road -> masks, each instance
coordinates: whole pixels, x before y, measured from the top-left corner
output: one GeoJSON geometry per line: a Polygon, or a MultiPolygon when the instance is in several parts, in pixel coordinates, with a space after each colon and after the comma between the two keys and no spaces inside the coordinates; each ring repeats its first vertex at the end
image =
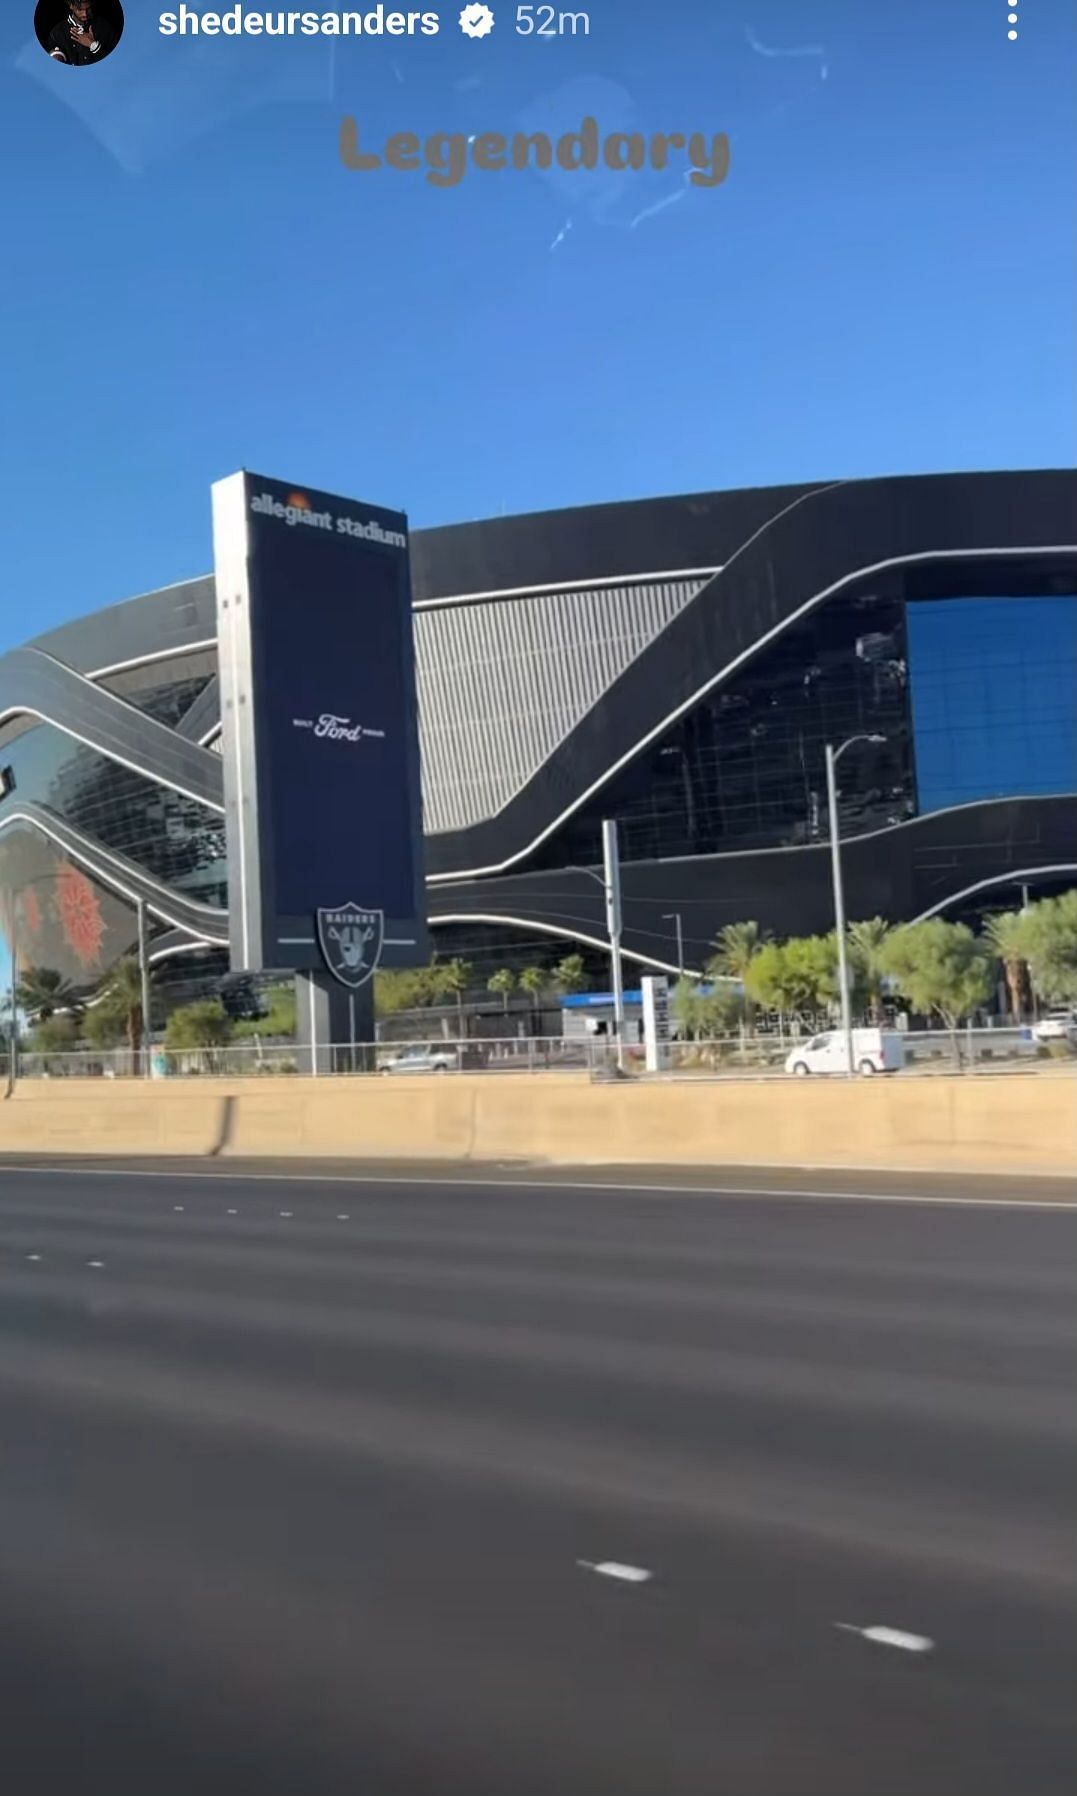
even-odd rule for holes
{"type": "Polygon", "coordinates": [[[1074,1696],[1077,1667],[1077,1208],[1073,1186],[805,1175],[700,1175],[692,1192],[645,1190],[681,1176],[372,1171],[359,1182],[260,1169],[17,1165],[0,1164],[0,1658],[7,1784],[21,1795],[89,1787],[117,1796],[338,1796],[1015,1796],[1067,1796],[1077,1785],[1074,1696]],[[636,1567],[635,1582],[597,1568],[636,1567]]]}

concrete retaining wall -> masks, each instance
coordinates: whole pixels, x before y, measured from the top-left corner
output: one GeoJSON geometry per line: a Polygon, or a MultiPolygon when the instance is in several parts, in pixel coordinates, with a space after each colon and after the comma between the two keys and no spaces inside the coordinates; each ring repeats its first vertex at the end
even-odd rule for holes
{"type": "Polygon", "coordinates": [[[851,1089],[842,1081],[592,1084],[578,1075],[410,1076],[404,1080],[267,1078],[179,1082],[25,1081],[0,1108],[0,1153],[331,1155],[344,1157],[458,1160],[546,1160],[572,1163],[741,1164],[1077,1173],[1077,1081],[1070,1076],[940,1077],[861,1081],[851,1089]]]}

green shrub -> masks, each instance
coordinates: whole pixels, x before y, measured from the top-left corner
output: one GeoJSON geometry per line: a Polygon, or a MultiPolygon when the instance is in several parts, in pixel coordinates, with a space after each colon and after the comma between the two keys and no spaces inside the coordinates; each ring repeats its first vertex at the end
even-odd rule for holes
{"type": "Polygon", "coordinates": [[[77,1023],[73,1017],[61,1014],[54,1014],[37,1022],[30,1034],[29,1045],[33,1051],[44,1054],[53,1054],[69,1052],[75,1048],[79,1033],[77,1023]]]}
{"type": "Polygon", "coordinates": [[[107,997],[95,1004],[86,1012],[82,1027],[83,1036],[88,1045],[97,1051],[104,1051],[117,1047],[126,1039],[127,1029],[125,1017],[121,1009],[107,997]]]}
{"type": "Polygon", "coordinates": [[[175,1009],[169,1017],[165,1033],[165,1043],[168,1050],[187,1051],[222,1047],[232,1039],[233,1025],[219,1000],[213,999],[193,1002],[175,1009]]]}

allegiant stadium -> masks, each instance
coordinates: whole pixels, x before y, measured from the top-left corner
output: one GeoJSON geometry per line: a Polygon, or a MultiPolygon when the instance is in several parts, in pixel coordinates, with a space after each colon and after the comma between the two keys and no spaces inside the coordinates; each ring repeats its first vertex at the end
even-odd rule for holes
{"type": "MultiPolygon", "coordinates": [[[[833,926],[824,750],[843,746],[838,805],[848,915],[904,920],[972,914],[1071,885],[1077,870],[1077,473],[1047,470],[892,478],[668,497],[415,530],[411,550],[429,920],[436,952],[482,962],[604,951],[601,820],[619,823],[624,953],[642,971],[700,967],[723,925],[748,918],[778,934],[823,932],[833,926]]],[[[183,967],[186,979],[219,977],[227,962],[229,871],[225,838],[213,576],[201,576],[95,610],[0,657],[0,877],[21,957],[88,986],[133,946],[140,900],[152,926],[152,959],[183,967]]],[[[354,816],[335,815],[334,829],[362,828],[363,794],[357,782],[354,816]]]]}

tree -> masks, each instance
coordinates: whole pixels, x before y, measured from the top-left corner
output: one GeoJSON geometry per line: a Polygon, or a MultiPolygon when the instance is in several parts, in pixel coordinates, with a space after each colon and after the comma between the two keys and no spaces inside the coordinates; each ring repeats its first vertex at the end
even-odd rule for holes
{"type": "Polygon", "coordinates": [[[700,1040],[715,1040],[732,1032],[745,1017],[745,999],[728,984],[705,991],[688,979],[680,979],[674,987],[671,997],[671,1011],[681,1038],[700,1040]]]}
{"type": "Polygon", "coordinates": [[[872,1022],[877,1023],[881,1015],[886,973],[886,948],[891,933],[890,926],[884,919],[877,917],[852,923],[848,929],[847,944],[851,975],[863,990],[872,1022]]]}
{"type": "Polygon", "coordinates": [[[794,1007],[791,1002],[786,955],[783,944],[772,941],[762,944],[753,958],[744,979],[746,993],[750,1001],[769,1009],[785,1013],[794,1007]]]}
{"type": "Polygon", "coordinates": [[[218,998],[197,1001],[175,1008],[168,1019],[165,1034],[165,1044],[170,1050],[183,1051],[218,1048],[226,1045],[232,1037],[233,1025],[218,998]]]}
{"type": "Polygon", "coordinates": [[[986,919],[983,934],[986,944],[1002,967],[1009,996],[1011,1012],[1015,1021],[1020,1022],[1023,1014],[1027,966],[1032,934],[1031,913],[1022,911],[995,913],[986,919]]]}
{"type": "Polygon", "coordinates": [[[715,940],[714,952],[707,966],[708,975],[732,978],[743,981],[751,964],[762,943],[759,927],[755,921],[729,923],[720,930],[715,940]]]}
{"type": "Polygon", "coordinates": [[[553,980],[558,990],[566,995],[582,991],[587,983],[583,956],[575,952],[563,958],[554,969],[553,980]]]}
{"type": "Polygon", "coordinates": [[[670,1012],[681,1040],[699,1040],[706,1033],[703,1024],[703,1003],[702,996],[695,982],[682,977],[677,981],[670,995],[670,1012]]]}
{"type": "Polygon", "coordinates": [[[548,975],[542,967],[532,966],[523,969],[518,978],[518,986],[531,997],[533,1013],[538,1007],[538,999],[546,988],[548,981],[548,975]]]}
{"type": "Polygon", "coordinates": [[[123,1040],[125,1033],[124,1019],[118,1009],[104,1001],[93,1005],[86,1012],[82,1025],[83,1036],[89,1046],[100,1052],[117,1048],[123,1040]]]}
{"type": "Polygon", "coordinates": [[[374,994],[375,1014],[380,1017],[389,1016],[429,1004],[434,998],[433,969],[428,967],[379,971],[374,976],[374,994]]]}
{"type": "Polygon", "coordinates": [[[141,967],[136,956],[127,956],[116,963],[100,988],[100,1005],[107,1007],[122,1020],[123,1029],[133,1056],[141,1050],[144,1032],[141,967]]]}
{"type": "Polygon", "coordinates": [[[462,1024],[464,997],[471,981],[472,971],[471,965],[458,956],[445,963],[438,963],[431,969],[437,995],[455,996],[458,1012],[462,1024]]]}
{"type": "Polygon", "coordinates": [[[834,998],[837,988],[837,946],[835,936],[791,938],[785,943],[764,943],[751,960],[745,979],[748,994],[755,1001],[783,1013],[813,1017],[834,998]]]}
{"type": "Polygon", "coordinates": [[[1041,999],[1049,1004],[1060,1004],[1077,1000],[1077,890],[1071,890],[1058,897],[1037,901],[1027,912],[1027,951],[1033,982],[1041,999]]]}
{"type": "Polygon", "coordinates": [[[33,1051],[47,1055],[73,1051],[76,1045],[79,1031],[75,1018],[67,1014],[56,1014],[40,1020],[33,1029],[30,1036],[30,1046],[33,1051]]]}
{"type": "Polygon", "coordinates": [[[58,1011],[73,1013],[79,1010],[76,988],[57,970],[45,967],[38,968],[28,967],[18,983],[16,994],[17,1002],[31,1021],[46,1022],[58,1011]]]}
{"type": "Polygon", "coordinates": [[[513,971],[506,966],[494,972],[487,981],[487,989],[494,993],[499,993],[503,999],[503,1008],[506,1014],[508,1010],[508,1000],[509,996],[516,986],[516,977],[513,971]]]}
{"type": "Polygon", "coordinates": [[[294,986],[282,985],[272,987],[264,994],[264,1007],[262,1015],[257,1019],[241,1020],[235,1023],[234,1034],[236,1039],[252,1039],[264,1037],[274,1037],[294,1039],[296,1032],[296,1002],[294,986]]]}
{"type": "Polygon", "coordinates": [[[951,1034],[956,1065],[961,1065],[957,1026],[989,998],[992,982],[990,957],[967,926],[936,917],[923,922],[904,925],[893,932],[886,948],[886,965],[912,1009],[922,1015],[937,1015],[951,1034]]]}
{"type": "Polygon", "coordinates": [[[734,979],[741,983],[747,996],[746,1019],[750,1028],[753,1020],[753,1010],[747,982],[749,970],[762,945],[762,940],[758,924],[753,921],[729,923],[719,931],[714,944],[715,951],[708,962],[706,970],[708,977],[715,979],[723,978],[734,979]]]}
{"type": "Polygon", "coordinates": [[[835,932],[827,936],[793,937],[785,944],[787,977],[796,1010],[813,1016],[825,1009],[838,995],[838,948],[835,932]]]}

